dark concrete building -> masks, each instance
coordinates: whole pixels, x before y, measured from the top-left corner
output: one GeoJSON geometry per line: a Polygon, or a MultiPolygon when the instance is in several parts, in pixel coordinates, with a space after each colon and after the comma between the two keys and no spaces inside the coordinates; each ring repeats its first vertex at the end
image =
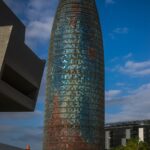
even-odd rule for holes
{"type": "Polygon", "coordinates": [[[114,148],[121,145],[125,146],[128,140],[132,138],[139,138],[140,141],[144,141],[150,144],[150,120],[145,120],[141,121],[124,122],[116,123],[106,124],[105,129],[105,149],[107,150],[111,150],[109,149],[114,148]]]}
{"type": "Polygon", "coordinates": [[[24,42],[25,40],[25,27],[23,24],[16,16],[7,6],[3,1],[4,0],[0,0],[0,112],[9,112],[28,111],[32,111],[34,110],[40,85],[44,67],[45,63],[45,61],[38,58],[24,42]]]}
{"type": "Polygon", "coordinates": [[[44,140],[44,150],[104,150],[104,57],[102,35],[95,0],[60,0],[55,19],[51,35],[51,39],[49,53],[49,57],[47,71],[46,106],[44,140]]]}
{"type": "Polygon", "coordinates": [[[4,144],[1,144],[0,142],[0,150],[27,150],[25,149],[19,148],[12,146],[4,144]]]}

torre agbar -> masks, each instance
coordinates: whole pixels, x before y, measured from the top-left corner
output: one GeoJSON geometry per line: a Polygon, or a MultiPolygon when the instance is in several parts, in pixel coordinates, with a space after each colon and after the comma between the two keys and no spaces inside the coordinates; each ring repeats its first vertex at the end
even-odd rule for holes
{"type": "Polygon", "coordinates": [[[47,70],[46,105],[44,139],[43,149],[46,150],[104,150],[104,79],[104,56],[101,30],[95,0],[60,0],[57,10],[52,30],[51,37],[47,70]]]}

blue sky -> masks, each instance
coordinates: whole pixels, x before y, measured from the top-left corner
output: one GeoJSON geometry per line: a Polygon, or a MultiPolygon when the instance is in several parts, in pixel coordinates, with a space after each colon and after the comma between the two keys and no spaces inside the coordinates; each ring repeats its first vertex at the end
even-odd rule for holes
{"type": "MultiPolygon", "coordinates": [[[[102,27],[105,53],[105,69],[106,71],[105,76],[106,86],[105,90],[106,100],[106,122],[111,122],[131,120],[150,119],[150,113],[149,109],[150,105],[150,46],[150,0],[97,0],[97,7],[98,9],[102,27]]],[[[54,0],[4,0],[11,8],[27,27],[26,32],[26,42],[34,51],[38,55],[42,58],[47,58],[50,37],[50,33],[58,1],[54,0]]],[[[0,113],[0,142],[7,143],[23,147],[28,143],[31,144],[32,149],[41,150],[42,145],[44,105],[45,93],[44,95],[45,87],[45,72],[44,74],[35,113],[0,113]]]]}

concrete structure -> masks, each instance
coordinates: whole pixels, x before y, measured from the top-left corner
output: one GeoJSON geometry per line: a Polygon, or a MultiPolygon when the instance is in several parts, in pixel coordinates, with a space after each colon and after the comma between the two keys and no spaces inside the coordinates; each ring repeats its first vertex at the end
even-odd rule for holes
{"type": "Polygon", "coordinates": [[[104,150],[104,57],[102,37],[98,14],[97,12],[95,0],[60,0],[55,19],[51,35],[51,41],[50,45],[47,76],[46,105],[44,140],[44,150],[104,150]]]}
{"type": "Polygon", "coordinates": [[[122,122],[118,123],[106,124],[105,129],[105,149],[107,150],[111,150],[109,149],[114,148],[121,145],[125,146],[128,140],[132,138],[139,138],[140,141],[144,141],[150,144],[150,122],[149,120],[146,120],[142,121],[122,122]]]}
{"type": "Polygon", "coordinates": [[[12,146],[4,144],[1,144],[0,142],[0,150],[27,150],[25,149],[19,148],[12,146]]]}
{"type": "Polygon", "coordinates": [[[11,111],[15,112],[22,111],[32,111],[34,110],[40,85],[44,67],[45,61],[38,58],[24,42],[25,38],[25,27],[21,22],[2,0],[0,2],[0,112],[6,112],[11,111]]]}

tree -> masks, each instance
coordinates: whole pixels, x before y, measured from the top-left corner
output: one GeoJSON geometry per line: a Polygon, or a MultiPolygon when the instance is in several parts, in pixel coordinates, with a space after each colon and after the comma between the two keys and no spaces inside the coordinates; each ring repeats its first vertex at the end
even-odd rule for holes
{"type": "Polygon", "coordinates": [[[128,141],[126,146],[120,146],[114,149],[115,150],[150,150],[150,145],[149,145],[145,142],[139,141],[139,139],[135,138],[136,139],[131,139],[128,141]]]}

